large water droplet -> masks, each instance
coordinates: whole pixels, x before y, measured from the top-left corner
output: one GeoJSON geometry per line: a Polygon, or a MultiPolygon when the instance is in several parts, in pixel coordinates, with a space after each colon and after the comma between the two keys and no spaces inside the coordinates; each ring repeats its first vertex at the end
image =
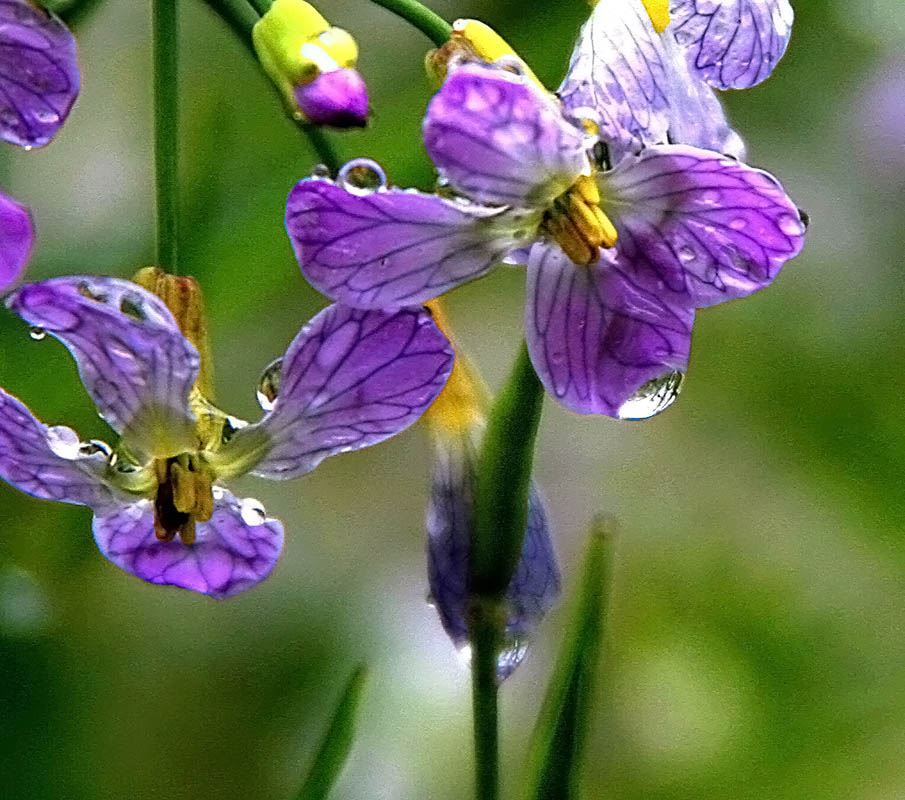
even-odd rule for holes
{"type": "Polygon", "coordinates": [[[337,176],[337,184],[352,194],[364,196],[386,189],[387,185],[387,180],[385,172],[379,164],[371,159],[359,158],[348,162],[341,168],[337,176]]]}
{"type": "Polygon", "coordinates": [[[42,328],[35,326],[29,327],[29,334],[30,338],[36,341],[42,340],[47,336],[46,331],[42,328]]]}
{"type": "Polygon", "coordinates": [[[72,429],[65,426],[54,426],[47,429],[46,434],[46,440],[48,445],[54,454],[63,459],[72,460],[78,458],[80,451],[81,443],[77,434],[72,429]]]}
{"type": "MultiPolygon", "coordinates": [[[[529,642],[523,637],[509,637],[504,648],[500,653],[497,660],[497,680],[501,683],[509,677],[522,662],[527,652],[529,642]]],[[[456,649],[457,653],[462,664],[470,667],[472,658],[472,645],[467,642],[456,649]]]]}
{"type": "Polygon", "coordinates": [[[266,514],[262,505],[259,501],[253,498],[245,498],[241,500],[240,511],[241,518],[246,525],[255,526],[263,524],[266,520],[266,514]]]}
{"type": "Polygon", "coordinates": [[[799,217],[791,214],[783,214],[778,219],[778,226],[783,233],[790,236],[801,236],[805,231],[805,225],[799,217]]]}
{"type": "Polygon", "coordinates": [[[273,409],[279,390],[281,381],[282,357],[270,363],[265,369],[257,385],[256,390],[257,400],[262,410],[268,412],[273,409]]]}
{"type": "Polygon", "coordinates": [[[78,454],[83,457],[87,457],[101,453],[106,457],[112,456],[112,450],[109,445],[99,440],[89,440],[80,444],[79,450],[78,454]]]}
{"type": "Polygon", "coordinates": [[[674,403],[679,395],[684,378],[684,373],[673,371],[667,373],[644,384],[620,406],[618,413],[619,419],[637,420],[650,418],[663,411],[674,403]]]}

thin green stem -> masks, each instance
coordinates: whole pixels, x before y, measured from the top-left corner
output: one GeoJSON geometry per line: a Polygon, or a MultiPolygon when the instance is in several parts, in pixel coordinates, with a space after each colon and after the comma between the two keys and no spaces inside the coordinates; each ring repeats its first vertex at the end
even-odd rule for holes
{"type": "Polygon", "coordinates": [[[504,620],[503,603],[481,599],[473,601],[469,623],[469,633],[472,650],[471,658],[473,726],[475,765],[475,800],[498,800],[499,792],[498,663],[504,620]]]}
{"type": "Polygon", "coordinates": [[[152,0],[153,37],[154,107],[154,145],[156,178],[157,266],[174,274],[178,274],[178,205],[179,197],[178,164],[178,25],[175,0],[152,0]]]}
{"type": "Polygon", "coordinates": [[[452,30],[451,25],[434,12],[415,0],[371,0],[376,4],[385,8],[404,19],[426,35],[438,48],[449,42],[452,30]]]}
{"type": "MultiPolygon", "coordinates": [[[[204,0],[230,27],[245,44],[258,63],[258,58],[253,43],[252,30],[260,18],[259,14],[250,4],[250,0],[204,0]]],[[[318,160],[334,172],[339,168],[340,160],[330,140],[318,126],[308,124],[299,126],[314,150],[318,160]]],[[[264,0],[258,0],[260,6],[264,0]]]]}
{"type": "Polygon", "coordinates": [[[273,0],[250,0],[248,1],[261,17],[269,10],[273,0]]]}

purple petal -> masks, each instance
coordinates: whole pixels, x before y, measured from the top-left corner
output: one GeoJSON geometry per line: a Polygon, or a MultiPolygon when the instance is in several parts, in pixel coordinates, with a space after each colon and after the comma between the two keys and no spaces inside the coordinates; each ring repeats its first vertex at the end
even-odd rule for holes
{"type": "Polygon", "coordinates": [[[283,544],[283,528],[279,521],[267,518],[257,502],[252,500],[240,500],[219,486],[215,490],[215,507],[211,521],[197,524],[195,544],[185,545],[177,538],[165,543],[155,538],[153,503],[148,500],[141,500],[109,514],[96,516],[93,525],[94,537],[101,552],[120,568],[150,583],[176,586],[218,598],[226,598],[246,590],[268,576],[278,560],[283,544]]]}
{"type": "Polygon", "coordinates": [[[799,253],[803,245],[805,228],[797,209],[774,176],[711,152],[690,147],[668,145],[648,148],[639,157],[627,159],[613,171],[600,175],[601,191],[607,199],[607,210],[619,234],[616,249],[621,267],[655,292],[659,286],[688,296],[692,305],[702,307],[747,295],[771,283],[785,262],[799,253]]]}
{"type": "Polygon", "coordinates": [[[82,381],[102,415],[113,428],[128,438],[130,446],[144,453],[165,457],[193,448],[195,444],[194,417],[188,406],[188,394],[198,374],[199,358],[197,351],[182,335],[170,312],[161,300],[130,281],[86,276],[73,276],[52,279],[22,287],[9,297],[8,306],[31,325],[40,327],[61,341],[76,359],[82,381]]]}
{"type": "Polygon", "coordinates": [[[581,31],[566,78],[558,90],[567,113],[576,119],[591,119],[599,122],[602,140],[608,145],[611,162],[617,165],[626,154],[638,153],[645,146],[671,141],[711,149],[739,158],[744,157],[744,143],[729,126],[719,101],[711,90],[690,74],[683,55],[675,44],[657,34],[644,7],[636,0],[613,2],[601,0],[581,31]]]}
{"type": "Polygon", "coordinates": [[[615,417],[645,418],[663,409],[674,399],[680,378],[687,366],[694,308],[667,302],[620,271],[607,250],[599,263],[590,267],[576,267],[557,247],[537,244],[529,256],[525,317],[526,336],[532,362],[547,390],[563,405],[580,413],[600,413],[615,417]],[[641,387],[651,397],[644,413],[639,412],[641,387]]]}
{"type": "Polygon", "coordinates": [[[97,509],[107,508],[123,502],[122,497],[105,482],[106,454],[100,449],[82,445],[74,431],[61,427],[49,427],[39,422],[20,401],[0,389],[0,478],[20,490],[38,498],[87,506],[97,509]]]}
{"type": "Polygon", "coordinates": [[[478,202],[525,207],[544,207],[574,183],[576,177],[589,171],[584,132],[564,118],[558,102],[527,78],[490,65],[470,64],[453,71],[428,106],[423,128],[424,142],[429,155],[452,187],[478,202]]]}
{"type": "Polygon", "coordinates": [[[529,225],[519,232],[493,224],[503,219],[499,215],[489,216],[486,210],[424,194],[393,189],[365,195],[353,194],[327,181],[306,179],[298,183],[287,198],[286,226],[304,277],[317,289],[332,299],[358,308],[387,308],[422,303],[488,272],[520,240],[531,236],[529,225]]]}
{"type": "Polygon", "coordinates": [[[24,271],[34,240],[34,231],[29,213],[24,207],[2,192],[0,192],[0,291],[4,290],[14,283],[24,271]]]}
{"type": "Polygon", "coordinates": [[[789,42],[794,15],[788,0],[676,0],[670,3],[671,22],[668,31],[683,48],[690,68],[705,81],[720,89],[739,89],[751,87],[767,78],[783,55],[789,42]]]}
{"type": "Polygon", "coordinates": [[[232,448],[241,453],[247,441],[257,441],[263,432],[271,450],[253,470],[257,474],[273,478],[291,478],[307,473],[328,456],[373,445],[397,434],[415,422],[438,395],[451,372],[454,352],[426,309],[402,309],[395,312],[361,311],[334,304],[318,314],[295,338],[283,359],[278,392],[272,412],[257,424],[240,430],[222,452],[228,460],[232,448]]]}
{"type": "Polygon", "coordinates": [[[51,140],[66,119],[79,91],[79,74],[74,37],[58,18],[26,0],[3,0],[0,4],[0,139],[28,148],[46,145],[51,140]]]}
{"type": "MultiPolygon", "coordinates": [[[[440,446],[433,476],[427,520],[428,542],[428,575],[431,597],[446,632],[457,648],[464,647],[468,642],[467,616],[468,594],[467,584],[468,560],[473,521],[474,450],[466,442],[440,446]]],[[[533,485],[529,497],[528,521],[521,558],[507,593],[508,611],[506,631],[510,646],[500,661],[499,677],[504,680],[518,665],[525,651],[524,639],[533,632],[559,595],[560,578],[544,506],[537,489],[533,485]]]]}
{"type": "Polygon", "coordinates": [[[295,87],[294,96],[299,108],[311,123],[319,125],[326,125],[339,128],[362,127],[366,124],[368,113],[368,95],[364,80],[356,70],[349,68],[344,68],[322,73],[310,83],[295,87]]]}

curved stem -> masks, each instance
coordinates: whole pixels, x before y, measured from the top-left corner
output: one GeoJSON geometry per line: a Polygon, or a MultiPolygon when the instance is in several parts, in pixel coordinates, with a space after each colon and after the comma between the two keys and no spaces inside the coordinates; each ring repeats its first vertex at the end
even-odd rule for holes
{"type": "Polygon", "coordinates": [[[154,147],[155,157],[157,238],[156,242],[157,266],[173,274],[178,274],[178,207],[179,195],[178,172],[178,25],[175,0],[152,0],[153,32],[154,114],[154,147]]]}
{"type": "Polygon", "coordinates": [[[249,0],[250,4],[257,12],[262,17],[269,9],[273,0],[249,0]]]}
{"type": "Polygon", "coordinates": [[[452,30],[451,25],[434,12],[415,0],[371,0],[376,4],[382,6],[408,22],[425,34],[438,48],[449,42],[452,30]]]}

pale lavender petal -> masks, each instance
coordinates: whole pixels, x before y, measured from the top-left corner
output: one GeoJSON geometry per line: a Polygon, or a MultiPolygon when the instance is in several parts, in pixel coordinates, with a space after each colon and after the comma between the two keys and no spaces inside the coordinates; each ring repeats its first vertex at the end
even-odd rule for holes
{"type": "Polygon", "coordinates": [[[150,583],[175,586],[219,598],[226,598],[246,590],[268,576],[276,564],[283,546],[283,528],[278,520],[267,518],[259,504],[252,500],[240,500],[218,486],[215,490],[215,506],[212,518],[207,523],[197,523],[195,544],[185,546],[178,537],[166,543],[155,538],[153,503],[148,500],[142,500],[108,514],[96,516],[93,525],[95,541],[103,554],[118,567],[150,583]]]}
{"type": "Polygon", "coordinates": [[[628,410],[626,404],[644,385],[662,378],[677,388],[680,376],[687,367],[694,308],[667,302],[657,294],[635,283],[632,277],[621,272],[611,253],[606,250],[600,262],[590,267],[577,267],[556,247],[538,243],[529,256],[525,317],[526,336],[531,360],[547,390],[563,405],[580,413],[600,413],[615,417],[651,416],[671,402],[673,396],[655,404],[647,415],[628,410]]]}
{"type": "Polygon", "coordinates": [[[66,119],[78,93],[80,80],[74,37],[59,19],[28,0],[1,0],[0,5],[0,139],[28,148],[45,145],[49,142],[66,119]]]}
{"type": "Polygon", "coordinates": [[[132,448],[143,453],[161,456],[175,455],[195,445],[194,417],[188,406],[188,394],[198,374],[199,358],[197,351],[182,335],[170,312],[161,300],[130,281],[86,276],[69,276],[27,285],[16,291],[7,301],[10,308],[26,321],[59,339],[71,352],[77,363],[82,382],[108,423],[125,437],[132,448]]]}
{"type": "Polygon", "coordinates": [[[393,189],[364,195],[354,194],[328,181],[306,179],[298,183],[287,198],[286,227],[304,277],[317,289],[334,300],[359,308],[390,308],[420,303],[437,297],[452,288],[487,273],[513,247],[532,236],[540,217],[531,226],[484,209],[420,193],[393,189]]]}
{"type": "Polygon", "coordinates": [[[662,289],[687,295],[694,306],[702,307],[747,295],[771,283],[785,262],[799,253],[804,243],[805,226],[795,205],[772,175],[711,152],[684,146],[651,147],[636,158],[626,159],[618,168],[599,177],[608,212],[619,234],[616,250],[621,267],[653,292],[662,289]]]}
{"type": "Polygon", "coordinates": [[[429,104],[423,127],[425,147],[441,173],[453,188],[478,202],[523,207],[545,207],[572,184],[578,176],[589,172],[584,131],[564,118],[558,102],[528,78],[491,65],[469,64],[453,71],[429,104]]]}
{"type": "Polygon", "coordinates": [[[0,477],[14,487],[38,498],[87,506],[97,510],[113,507],[128,501],[105,482],[106,453],[96,445],[80,443],[77,435],[69,428],[47,426],[38,421],[20,401],[0,389],[0,477]]]}
{"type": "Polygon", "coordinates": [[[274,409],[260,422],[240,430],[223,450],[223,459],[229,459],[231,451],[241,453],[249,442],[265,441],[269,452],[254,468],[255,474],[278,479],[295,477],[310,471],[327,456],[374,445],[404,430],[416,421],[441,391],[453,367],[453,350],[427,310],[420,308],[389,312],[356,310],[335,304],[321,312],[303,328],[284,355],[274,409]]]}
{"type": "Polygon", "coordinates": [[[351,68],[342,68],[320,74],[314,81],[295,87],[294,96],[299,108],[311,124],[326,125],[339,128],[362,127],[366,124],[368,113],[368,95],[364,80],[356,70],[351,68]]]}
{"type": "MultiPolygon", "coordinates": [[[[469,443],[463,442],[438,447],[437,461],[434,469],[427,519],[428,545],[428,577],[431,598],[445,631],[458,649],[468,644],[467,614],[468,610],[468,561],[473,522],[473,486],[475,467],[475,454],[469,443]]],[[[525,651],[525,638],[531,635],[560,593],[560,578],[545,508],[536,487],[532,486],[529,497],[528,520],[521,558],[507,593],[507,647],[499,662],[499,678],[504,679],[518,666],[525,651]]]]}
{"type": "Polygon", "coordinates": [[[14,283],[24,271],[34,240],[34,229],[27,209],[5,194],[0,191],[0,291],[4,290],[14,283]]]}
{"type": "Polygon", "coordinates": [[[692,70],[711,85],[721,89],[739,89],[751,87],[767,78],[783,55],[790,39],[794,13],[788,0],[672,0],[670,7],[672,21],[667,30],[685,50],[688,63],[692,70]]]}

